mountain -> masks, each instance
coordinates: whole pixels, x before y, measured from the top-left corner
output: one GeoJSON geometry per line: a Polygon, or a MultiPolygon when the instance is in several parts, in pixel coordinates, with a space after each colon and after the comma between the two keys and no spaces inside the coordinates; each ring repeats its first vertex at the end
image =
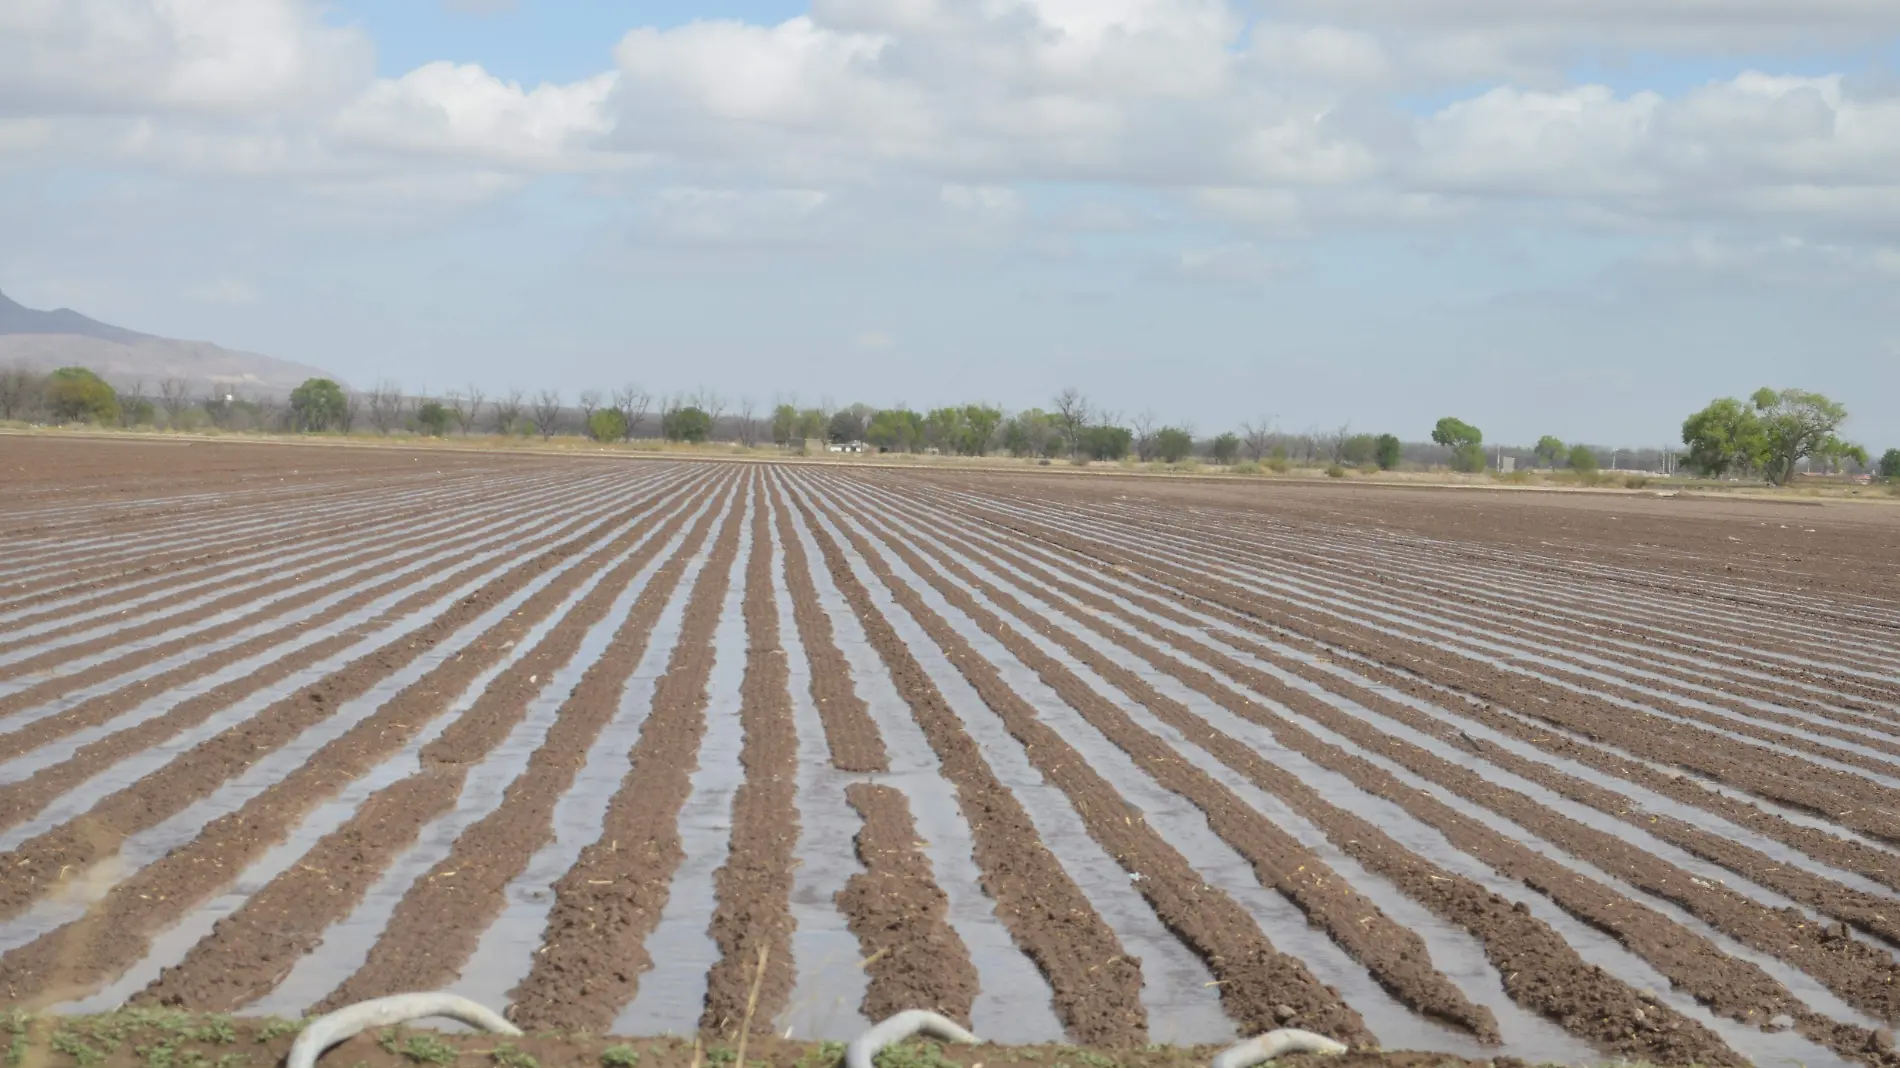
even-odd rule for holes
{"type": "Polygon", "coordinates": [[[0,293],[0,366],[22,366],[41,373],[63,366],[85,366],[118,386],[143,381],[149,387],[166,378],[183,379],[194,392],[216,384],[248,391],[287,392],[311,377],[337,377],[318,368],[248,352],[225,349],[209,342],[183,341],[153,336],[100,322],[69,309],[46,311],[29,309],[0,293]]]}

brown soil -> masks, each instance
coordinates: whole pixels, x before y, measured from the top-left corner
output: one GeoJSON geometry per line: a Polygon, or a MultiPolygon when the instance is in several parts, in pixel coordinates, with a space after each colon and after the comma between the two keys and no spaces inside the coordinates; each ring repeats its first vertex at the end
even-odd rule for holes
{"type": "Polygon", "coordinates": [[[736,501],[690,594],[681,633],[665,674],[655,685],[651,709],[630,756],[631,770],[609,804],[600,839],[584,849],[571,870],[557,882],[542,946],[527,977],[511,992],[510,1016],[525,1027],[604,1030],[637,993],[641,975],[653,966],[643,942],[657,925],[670,893],[672,876],[683,859],[678,816],[691,791],[690,777],[705,728],[706,689],[713,658],[712,642],[743,526],[736,501]]]}
{"type": "Polygon", "coordinates": [[[968,1026],[979,980],[964,943],[948,923],[948,897],[935,883],[929,863],[923,853],[905,795],[892,787],[862,783],[847,788],[847,799],[864,821],[855,841],[857,855],[865,870],[852,876],[836,899],[864,950],[869,983],[860,1009],[868,1020],[880,1020],[912,1008],[931,1008],[968,1026]]]}

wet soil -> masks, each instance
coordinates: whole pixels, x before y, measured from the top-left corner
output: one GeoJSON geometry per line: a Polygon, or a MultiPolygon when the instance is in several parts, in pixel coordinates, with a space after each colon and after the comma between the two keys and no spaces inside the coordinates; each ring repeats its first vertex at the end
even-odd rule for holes
{"type": "Polygon", "coordinates": [[[527,976],[511,993],[510,1017],[525,1027],[605,1030],[638,992],[641,975],[653,966],[643,943],[658,923],[670,894],[672,876],[684,858],[679,829],[680,812],[691,791],[691,776],[706,727],[707,684],[713,659],[712,641],[742,533],[741,511],[735,507],[722,525],[710,559],[693,586],[678,641],[665,674],[656,682],[650,712],[630,756],[631,769],[609,804],[599,840],[584,849],[574,865],[557,883],[541,947],[527,976]]]}
{"type": "Polygon", "coordinates": [[[912,1008],[929,1008],[969,1026],[977,987],[977,975],[965,945],[948,923],[948,897],[935,883],[904,794],[892,787],[862,783],[848,786],[847,799],[865,822],[855,838],[856,853],[865,870],[852,876],[836,897],[864,951],[869,985],[860,1009],[868,1020],[879,1020],[912,1008]]]}
{"type": "Polygon", "coordinates": [[[958,802],[975,840],[974,856],[985,890],[996,903],[996,913],[1018,946],[1034,961],[1053,987],[1057,1015],[1072,1037],[1095,1045],[1132,1046],[1145,1043],[1148,1020],[1140,998],[1140,968],[1074,882],[1039,842],[1037,832],[1020,803],[1002,786],[954,712],[882,614],[830,534],[801,499],[795,505],[824,555],[826,566],[939,759],[943,774],[956,785],[958,802]]]}

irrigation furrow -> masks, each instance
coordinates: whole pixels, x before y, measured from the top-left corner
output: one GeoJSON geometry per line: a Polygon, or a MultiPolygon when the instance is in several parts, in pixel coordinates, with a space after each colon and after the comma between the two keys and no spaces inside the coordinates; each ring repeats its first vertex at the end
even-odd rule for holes
{"type": "Polygon", "coordinates": [[[659,525],[641,524],[639,541],[627,546],[622,538],[576,570],[586,572],[583,594],[552,616],[556,624],[483,686],[471,705],[418,750],[396,781],[371,793],[348,820],[316,841],[293,867],[274,878],[194,945],[179,964],[166,970],[134,1000],[206,1011],[231,1011],[248,1003],[275,986],[286,973],[275,965],[310,953],[331,925],[349,914],[386,869],[393,869],[426,827],[455,807],[471,774],[482,772],[484,792],[512,778],[488,759],[523,723],[530,723],[516,749],[541,749],[551,725],[560,687],[574,685],[586,665],[570,666],[621,595],[671,540],[686,513],[676,510],[654,516],[659,525]],[[539,706],[548,709],[531,724],[528,717],[539,706]],[[256,957],[274,964],[270,969],[255,968],[256,957]]]}
{"type": "Polygon", "coordinates": [[[705,730],[706,687],[712,666],[712,643],[742,531],[737,509],[723,523],[710,560],[694,583],[681,635],[665,675],[656,682],[651,708],[630,758],[631,770],[610,802],[602,824],[601,839],[583,849],[575,864],[557,883],[541,947],[528,974],[511,994],[510,1016],[528,1027],[603,1031],[638,993],[641,975],[654,965],[644,946],[667,904],[673,877],[685,857],[680,835],[680,813],[692,791],[691,772],[705,730]]]}

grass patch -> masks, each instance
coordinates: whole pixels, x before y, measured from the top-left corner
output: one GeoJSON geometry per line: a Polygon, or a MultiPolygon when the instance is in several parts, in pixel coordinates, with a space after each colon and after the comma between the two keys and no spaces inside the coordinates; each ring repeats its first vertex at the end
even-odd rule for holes
{"type": "Polygon", "coordinates": [[[629,1045],[617,1044],[606,1048],[600,1055],[599,1060],[603,1068],[637,1068],[640,1062],[640,1053],[629,1045]]]}

